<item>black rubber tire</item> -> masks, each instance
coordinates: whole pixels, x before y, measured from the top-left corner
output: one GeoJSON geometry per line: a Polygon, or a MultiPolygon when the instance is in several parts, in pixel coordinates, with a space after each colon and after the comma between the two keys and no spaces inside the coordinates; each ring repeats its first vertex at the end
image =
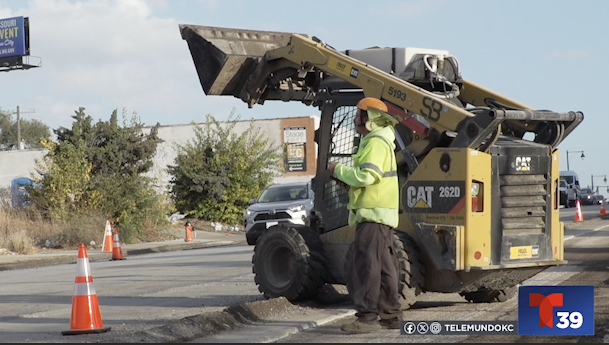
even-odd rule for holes
{"type": "MultiPolygon", "coordinates": [[[[398,288],[402,310],[407,310],[416,302],[417,296],[421,293],[424,282],[425,272],[425,268],[420,250],[412,238],[404,232],[398,230],[394,230],[394,243],[393,243],[395,263],[398,275],[398,288]]],[[[346,286],[350,296],[353,290],[352,283],[351,270],[353,251],[350,245],[345,260],[346,286]]]]}
{"type": "Polygon", "coordinates": [[[460,293],[467,301],[474,303],[483,303],[504,302],[514,297],[517,290],[517,286],[513,286],[502,290],[496,290],[483,288],[477,291],[460,293]]]}
{"type": "Polygon", "coordinates": [[[400,302],[402,306],[402,310],[406,310],[416,303],[417,296],[421,293],[424,285],[425,275],[425,267],[422,254],[418,246],[412,237],[403,231],[394,230],[394,252],[398,267],[400,302]]]}
{"type": "Polygon", "coordinates": [[[268,229],[256,242],[252,259],[254,278],[260,292],[267,298],[284,297],[292,302],[302,301],[314,296],[325,283],[325,278],[329,271],[320,238],[310,227],[299,225],[289,225],[279,224],[268,229]]]}

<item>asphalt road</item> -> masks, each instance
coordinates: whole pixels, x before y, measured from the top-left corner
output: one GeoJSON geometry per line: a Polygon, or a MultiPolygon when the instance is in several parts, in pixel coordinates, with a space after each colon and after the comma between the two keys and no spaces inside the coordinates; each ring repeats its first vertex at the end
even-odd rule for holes
{"type": "MultiPolygon", "coordinates": [[[[242,244],[227,246],[132,256],[123,261],[98,261],[90,262],[92,277],[104,326],[111,326],[113,333],[129,334],[190,316],[222,310],[230,305],[263,299],[253,281],[251,262],[253,247],[242,244]]],[[[64,264],[49,267],[15,270],[0,272],[0,342],[81,342],[82,336],[62,336],[61,331],[69,330],[76,264],[64,264]]]]}

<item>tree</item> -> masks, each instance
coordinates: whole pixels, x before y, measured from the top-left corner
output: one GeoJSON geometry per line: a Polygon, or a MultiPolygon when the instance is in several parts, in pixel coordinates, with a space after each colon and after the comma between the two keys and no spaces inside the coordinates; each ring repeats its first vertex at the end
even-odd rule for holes
{"type": "Polygon", "coordinates": [[[201,126],[193,124],[194,138],[181,145],[175,145],[177,154],[173,164],[166,168],[171,177],[170,184],[171,196],[178,211],[206,220],[238,224],[242,222],[243,213],[248,204],[249,199],[254,198],[279,175],[280,160],[282,156],[280,146],[269,141],[263,133],[250,122],[249,128],[241,133],[234,131],[240,117],[234,115],[234,108],[227,121],[223,124],[210,115],[206,115],[206,122],[201,126]]]}
{"type": "Polygon", "coordinates": [[[154,192],[153,180],[144,175],[152,168],[157,146],[162,140],[157,136],[159,124],[152,128],[149,134],[144,134],[142,125],[135,113],[129,120],[123,111],[123,126],[119,126],[117,111],[113,110],[109,121],[99,121],[94,125],[92,117],[85,113],[85,109],[81,107],[73,117],[74,121],[71,128],[61,127],[54,131],[57,137],[57,143],[44,142],[49,151],[38,170],[41,176],[35,181],[42,187],[36,196],[38,205],[43,205],[50,215],[62,218],[72,216],[71,212],[98,211],[106,214],[121,226],[121,239],[127,243],[142,234],[146,224],[157,224],[165,219],[169,210],[161,204],[163,198],[154,192]]]}
{"type": "MultiPolygon", "coordinates": [[[[20,119],[20,125],[21,139],[24,145],[24,148],[31,149],[38,149],[45,148],[41,141],[50,139],[50,128],[37,119],[20,119]]],[[[17,125],[17,121],[12,112],[7,111],[0,109],[0,150],[13,150],[18,148],[17,143],[18,134],[17,125]]]]}
{"type": "Polygon", "coordinates": [[[81,209],[84,197],[87,192],[90,179],[91,164],[86,159],[84,152],[68,141],[60,145],[51,141],[46,140],[41,143],[48,151],[41,161],[36,163],[37,170],[41,172],[41,176],[33,178],[34,182],[41,188],[29,190],[31,197],[40,208],[52,218],[65,219],[72,213],[81,209]]]}

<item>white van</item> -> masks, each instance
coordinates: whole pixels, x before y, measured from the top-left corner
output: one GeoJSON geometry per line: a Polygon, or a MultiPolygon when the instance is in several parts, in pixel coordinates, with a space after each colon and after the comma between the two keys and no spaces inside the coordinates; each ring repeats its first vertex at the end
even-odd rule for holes
{"type": "Polygon", "coordinates": [[[560,171],[560,179],[567,181],[567,193],[568,197],[566,202],[565,207],[574,207],[577,199],[578,201],[581,195],[580,188],[580,183],[579,178],[576,172],[568,170],[570,171],[560,171]]]}

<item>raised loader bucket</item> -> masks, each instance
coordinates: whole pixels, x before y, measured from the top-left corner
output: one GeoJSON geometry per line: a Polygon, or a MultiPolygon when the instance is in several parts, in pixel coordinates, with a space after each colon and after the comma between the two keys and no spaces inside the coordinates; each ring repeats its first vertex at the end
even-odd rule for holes
{"type": "Polygon", "coordinates": [[[240,92],[243,85],[248,79],[260,60],[268,50],[286,46],[289,42],[291,33],[234,29],[194,25],[180,24],[179,28],[183,39],[187,42],[201,84],[206,95],[232,95],[241,99],[240,92]]]}

